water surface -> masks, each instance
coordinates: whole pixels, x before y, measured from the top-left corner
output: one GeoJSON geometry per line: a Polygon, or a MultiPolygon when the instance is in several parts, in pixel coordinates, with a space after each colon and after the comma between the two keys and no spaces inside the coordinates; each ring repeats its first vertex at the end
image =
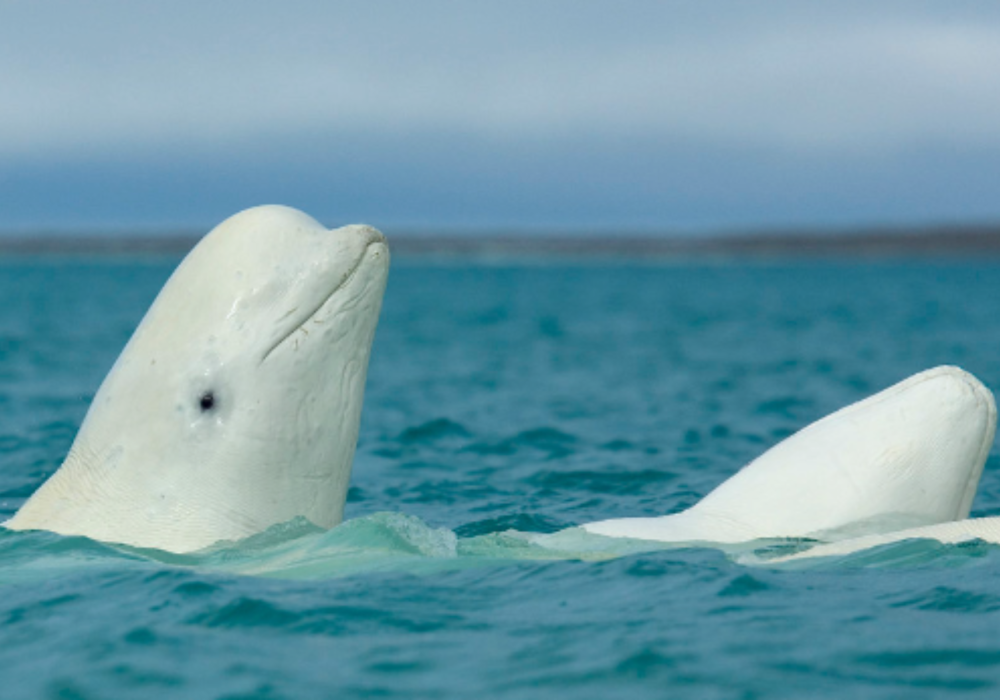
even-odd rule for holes
{"type": "MultiPolygon", "coordinates": [[[[978,543],[950,546],[915,541],[792,568],[747,567],[725,552],[577,543],[561,553],[546,550],[513,533],[549,533],[591,520],[668,513],[687,507],[768,446],[831,411],[934,364],[960,364],[992,387],[1000,387],[1000,262],[575,264],[571,263],[425,263],[395,260],[375,346],[345,525],[325,534],[301,522],[201,555],[180,557],[40,533],[0,533],[0,696],[69,698],[200,697],[607,698],[995,697],[1000,679],[1000,548],[978,543]]],[[[65,259],[50,257],[0,261],[0,515],[7,516],[59,465],[101,379],[177,260],[65,259]]],[[[973,512],[1000,515],[1000,460],[994,447],[973,512]]]]}

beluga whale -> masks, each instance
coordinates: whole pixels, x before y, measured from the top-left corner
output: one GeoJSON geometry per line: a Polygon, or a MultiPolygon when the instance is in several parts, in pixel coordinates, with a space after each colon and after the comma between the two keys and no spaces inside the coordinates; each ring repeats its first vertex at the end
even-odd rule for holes
{"type": "Polygon", "coordinates": [[[217,542],[239,540],[300,516],[325,529],[341,522],[357,439],[369,358],[388,274],[389,254],[384,236],[372,227],[355,225],[329,230],[302,212],[282,206],[262,206],[238,213],[212,229],[191,251],[167,281],[98,390],[63,464],[4,525],[13,530],[35,529],[178,553],[199,550],[217,542]]]}
{"type": "MultiPolygon", "coordinates": [[[[968,530],[940,524],[967,518],[996,430],[997,413],[993,394],[974,376],[956,367],[944,366],[921,372],[872,396],[841,409],[803,428],[755,459],[689,509],[676,514],[607,520],[582,525],[583,530],[597,535],[682,544],[733,544],[769,539],[804,538],[831,541],[923,528],[922,532],[934,532],[937,524],[943,536],[959,536],[968,530]]],[[[979,529],[1000,532],[1000,525],[988,523],[979,529]]]]}

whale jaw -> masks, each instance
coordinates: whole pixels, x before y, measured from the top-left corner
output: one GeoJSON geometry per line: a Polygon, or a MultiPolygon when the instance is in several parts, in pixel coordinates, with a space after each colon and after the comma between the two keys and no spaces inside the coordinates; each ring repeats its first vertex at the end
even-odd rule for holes
{"type": "Polygon", "coordinates": [[[996,406],[991,392],[970,374],[956,367],[938,367],[921,373],[813,423],[761,455],[687,511],[657,518],[630,518],[589,523],[582,527],[593,534],[671,542],[706,542],[735,543],[767,538],[810,537],[829,539],[953,521],[967,517],[996,429],[996,406]]]}

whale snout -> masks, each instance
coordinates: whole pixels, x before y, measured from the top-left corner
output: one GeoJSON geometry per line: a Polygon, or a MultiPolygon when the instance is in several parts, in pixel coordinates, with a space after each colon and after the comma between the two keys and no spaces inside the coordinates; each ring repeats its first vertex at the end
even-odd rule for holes
{"type": "Polygon", "coordinates": [[[368,270],[367,274],[383,278],[383,283],[388,270],[389,256],[389,247],[385,236],[377,229],[367,225],[362,224],[343,227],[343,231],[354,238],[350,247],[355,250],[357,256],[348,273],[337,286],[342,287],[363,268],[368,270]]]}
{"type": "Polygon", "coordinates": [[[339,234],[341,243],[351,252],[347,255],[353,259],[345,273],[337,282],[337,287],[341,286],[356,273],[360,267],[366,266],[366,260],[377,261],[382,258],[387,268],[388,262],[388,244],[385,236],[377,229],[371,226],[363,224],[353,224],[334,230],[339,234]]]}
{"type": "Polygon", "coordinates": [[[939,429],[944,419],[955,422],[944,433],[951,434],[964,430],[981,434],[982,439],[991,443],[996,421],[997,411],[994,396],[976,377],[958,367],[942,366],[921,373],[897,385],[898,390],[892,398],[898,400],[905,394],[905,405],[909,413],[920,415],[917,411],[923,409],[927,420],[926,429],[939,429]]]}
{"type": "Polygon", "coordinates": [[[365,247],[377,243],[386,244],[386,238],[378,229],[364,224],[358,224],[344,227],[345,232],[360,238],[362,243],[365,247]]]}
{"type": "Polygon", "coordinates": [[[364,224],[354,224],[332,230],[337,236],[341,246],[346,246],[347,250],[353,251],[348,255],[355,256],[359,259],[364,257],[366,252],[374,246],[388,247],[386,238],[377,228],[364,224]]]}

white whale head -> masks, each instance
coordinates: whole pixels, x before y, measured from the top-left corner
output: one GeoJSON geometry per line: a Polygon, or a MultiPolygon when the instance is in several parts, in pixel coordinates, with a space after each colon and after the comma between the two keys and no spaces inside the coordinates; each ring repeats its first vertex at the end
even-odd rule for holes
{"type": "Polygon", "coordinates": [[[945,366],[924,371],[878,393],[824,417],[771,448],[719,486],[687,511],[662,517],[618,519],[585,524],[583,529],[601,535],[673,542],[704,542],[733,543],[773,537],[813,537],[827,539],[947,522],[967,517],[996,432],[997,410],[993,394],[972,375],[956,367],[945,366]]]}
{"type": "Polygon", "coordinates": [[[300,211],[270,205],[238,213],[215,228],[190,253],[169,279],[98,391],[65,462],[6,525],[14,529],[40,529],[177,552],[193,551],[221,540],[237,540],[300,515],[325,528],[341,521],[356,442],[369,356],[387,278],[389,255],[383,234],[367,226],[351,226],[329,231],[300,211]]]}

